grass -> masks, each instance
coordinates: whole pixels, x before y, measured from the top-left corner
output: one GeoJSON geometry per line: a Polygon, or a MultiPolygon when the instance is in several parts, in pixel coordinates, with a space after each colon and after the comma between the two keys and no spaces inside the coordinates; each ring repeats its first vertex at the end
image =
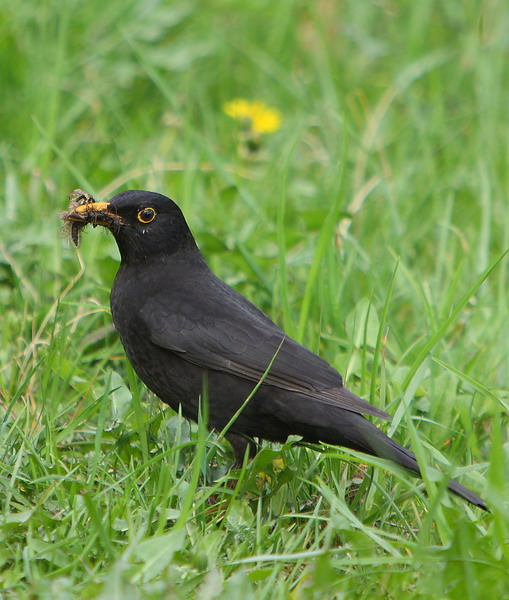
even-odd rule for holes
{"type": "Polygon", "coordinates": [[[509,12],[503,3],[275,2],[42,2],[31,6],[6,0],[1,6],[2,100],[0,149],[4,185],[0,226],[1,367],[0,494],[0,598],[224,598],[468,598],[506,597],[509,589],[507,433],[509,326],[507,298],[509,230],[507,160],[509,75],[506,67],[509,12]],[[231,449],[202,425],[189,424],[148,393],[127,364],[109,316],[109,292],[119,260],[112,237],[96,229],[85,233],[78,253],[59,234],[58,212],[67,208],[66,194],[78,186],[102,199],[121,189],[144,188],[167,193],[180,204],[213,270],[273,317],[287,332],[324,357],[346,376],[349,387],[395,416],[387,431],[416,452],[425,471],[424,484],[377,460],[338,448],[267,444],[228,487],[231,449]],[[235,97],[259,99],[282,112],[282,128],[253,141],[221,108],[235,97]],[[492,512],[486,515],[447,494],[440,471],[457,477],[488,499],[492,512]]]}

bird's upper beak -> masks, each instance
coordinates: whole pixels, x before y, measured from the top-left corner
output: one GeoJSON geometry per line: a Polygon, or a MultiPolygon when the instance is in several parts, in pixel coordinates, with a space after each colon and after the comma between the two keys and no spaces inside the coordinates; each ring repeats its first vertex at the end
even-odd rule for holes
{"type": "Polygon", "coordinates": [[[85,224],[101,225],[107,227],[116,226],[124,224],[124,220],[117,215],[110,203],[106,202],[88,202],[73,208],[66,216],[66,220],[73,221],[85,224]]]}

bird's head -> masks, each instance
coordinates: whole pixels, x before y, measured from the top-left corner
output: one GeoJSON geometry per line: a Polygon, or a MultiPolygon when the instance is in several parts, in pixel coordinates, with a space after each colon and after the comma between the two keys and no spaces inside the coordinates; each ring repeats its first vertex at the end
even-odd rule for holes
{"type": "Polygon", "coordinates": [[[158,193],[140,190],[130,190],[116,195],[107,202],[87,202],[75,207],[66,216],[66,220],[84,225],[90,224],[103,226],[109,229],[115,237],[123,262],[130,263],[143,261],[158,256],[169,256],[187,249],[197,250],[194,239],[179,207],[170,199],[158,193]]]}

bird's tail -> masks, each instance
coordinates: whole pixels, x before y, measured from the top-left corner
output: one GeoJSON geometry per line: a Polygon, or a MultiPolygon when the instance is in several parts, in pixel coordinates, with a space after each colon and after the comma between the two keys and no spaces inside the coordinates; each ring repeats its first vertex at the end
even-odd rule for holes
{"type": "MultiPolygon", "coordinates": [[[[318,411],[308,411],[308,420],[302,433],[305,441],[313,441],[318,441],[350,448],[374,456],[390,460],[410,471],[414,475],[421,476],[421,472],[415,456],[412,452],[391,439],[369,421],[358,414],[341,410],[336,419],[331,413],[329,406],[327,419],[317,419],[318,411]]],[[[452,479],[448,485],[450,491],[472,504],[486,511],[490,510],[479,496],[456,481],[452,479]]]]}
{"type": "MultiPolygon", "coordinates": [[[[407,469],[414,474],[418,476],[422,476],[418,463],[414,454],[410,451],[387,436],[372,424],[368,422],[377,432],[373,437],[371,451],[363,450],[369,454],[391,460],[407,469]]],[[[455,480],[451,480],[448,484],[448,487],[451,492],[483,510],[488,511],[488,508],[483,500],[476,494],[455,480]]]]}

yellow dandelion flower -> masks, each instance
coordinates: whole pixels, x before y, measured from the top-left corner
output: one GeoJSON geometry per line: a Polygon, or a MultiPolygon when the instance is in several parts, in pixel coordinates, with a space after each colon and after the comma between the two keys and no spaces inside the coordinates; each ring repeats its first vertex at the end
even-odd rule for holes
{"type": "Polygon", "coordinates": [[[279,129],[281,124],[281,116],[279,111],[270,107],[260,100],[249,100],[239,98],[226,103],[223,108],[224,112],[229,116],[237,120],[244,120],[248,121],[251,129],[254,133],[260,134],[273,132],[279,129]]]}

